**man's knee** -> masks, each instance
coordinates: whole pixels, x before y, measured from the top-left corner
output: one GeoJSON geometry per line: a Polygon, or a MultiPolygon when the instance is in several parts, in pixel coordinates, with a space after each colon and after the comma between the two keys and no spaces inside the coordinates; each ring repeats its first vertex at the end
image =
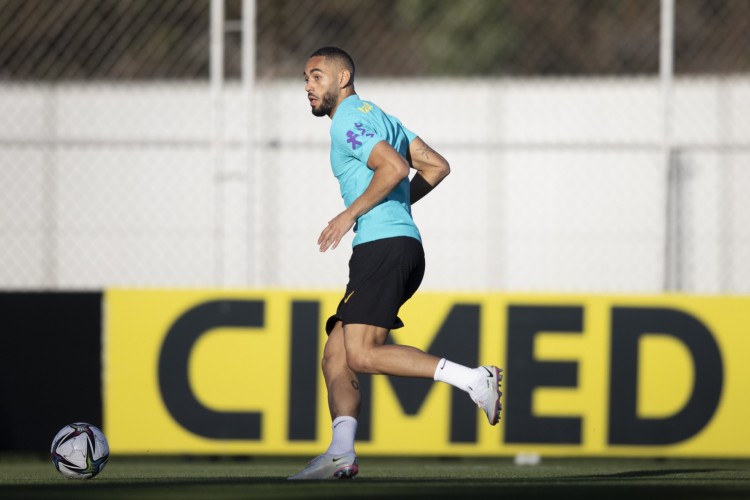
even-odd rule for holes
{"type": "Polygon", "coordinates": [[[352,371],[359,373],[373,373],[372,355],[369,349],[348,349],[346,353],[346,360],[347,364],[352,371]]]}
{"type": "Polygon", "coordinates": [[[322,370],[325,375],[330,375],[342,370],[346,369],[346,353],[341,351],[324,350],[323,356],[321,360],[321,366],[322,370]]]}
{"type": "Polygon", "coordinates": [[[343,342],[335,338],[329,337],[329,341],[327,342],[323,352],[323,356],[321,360],[321,367],[325,377],[334,376],[340,372],[347,369],[346,351],[343,342]]]}

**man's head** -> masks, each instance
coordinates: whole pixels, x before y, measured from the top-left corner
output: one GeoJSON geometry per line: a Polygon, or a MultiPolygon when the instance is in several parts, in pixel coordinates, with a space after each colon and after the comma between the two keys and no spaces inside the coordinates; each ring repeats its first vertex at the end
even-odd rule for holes
{"type": "Polygon", "coordinates": [[[312,113],[316,116],[332,116],[339,103],[348,96],[354,94],[354,83],[355,67],[352,58],[342,49],[335,47],[324,47],[313,52],[307,62],[304,73],[306,83],[305,87],[312,109],[312,113]]]}

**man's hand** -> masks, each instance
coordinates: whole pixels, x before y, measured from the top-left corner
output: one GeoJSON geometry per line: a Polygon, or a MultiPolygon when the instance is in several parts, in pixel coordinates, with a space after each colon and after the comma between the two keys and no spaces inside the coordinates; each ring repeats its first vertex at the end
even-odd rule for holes
{"type": "Polygon", "coordinates": [[[321,233],[318,240],[318,244],[320,248],[320,252],[325,252],[328,248],[335,249],[343,237],[353,226],[356,220],[346,209],[329,222],[327,226],[321,233]]]}

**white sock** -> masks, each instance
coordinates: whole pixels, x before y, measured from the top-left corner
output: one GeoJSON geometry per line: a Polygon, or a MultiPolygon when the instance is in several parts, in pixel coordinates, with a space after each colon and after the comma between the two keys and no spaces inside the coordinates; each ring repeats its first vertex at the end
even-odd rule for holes
{"type": "Polygon", "coordinates": [[[332,425],[333,434],[331,443],[326,453],[329,455],[340,455],[354,451],[354,443],[357,427],[357,421],[354,417],[348,416],[341,416],[333,420],[332,425]]]}
{"type": "Polygon", "coordinates": [[[470,368],[454,363],[444,358],[439,362],[434,375],[434,380],[444,382],[467,392],[471,391],[471,385],[475,383],[479,376],[476,369],[470,368]]]}

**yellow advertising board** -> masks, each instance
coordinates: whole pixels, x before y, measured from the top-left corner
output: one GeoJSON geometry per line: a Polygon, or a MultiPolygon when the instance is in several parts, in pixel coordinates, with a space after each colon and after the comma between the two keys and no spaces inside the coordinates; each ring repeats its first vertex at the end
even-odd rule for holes
{"type": "MultiPolygon", "coordinates": [[[[357,453],[371,455],[499,456],[527,452],[561,456],[671,456],[750,457],[750,297],[590,295],[512,295],[497,293],[468,294],[419,292],[399,313],[407,326],[392,333],[390,341],[408,344],[465,365],[496,364],[505,369],[502,421],[493,428],[465,393],[433,380],[364,375],[359,378],[364,400],[358,426],[357,453]]],[[[104,358],[104,427],[114,453],[155,453],[316,455],[328,446],[331,433],[325,386],[320,369],[326,319],[340,300],[339,292],[186,290],[112,290],[105,293],[104,358]]]]}

